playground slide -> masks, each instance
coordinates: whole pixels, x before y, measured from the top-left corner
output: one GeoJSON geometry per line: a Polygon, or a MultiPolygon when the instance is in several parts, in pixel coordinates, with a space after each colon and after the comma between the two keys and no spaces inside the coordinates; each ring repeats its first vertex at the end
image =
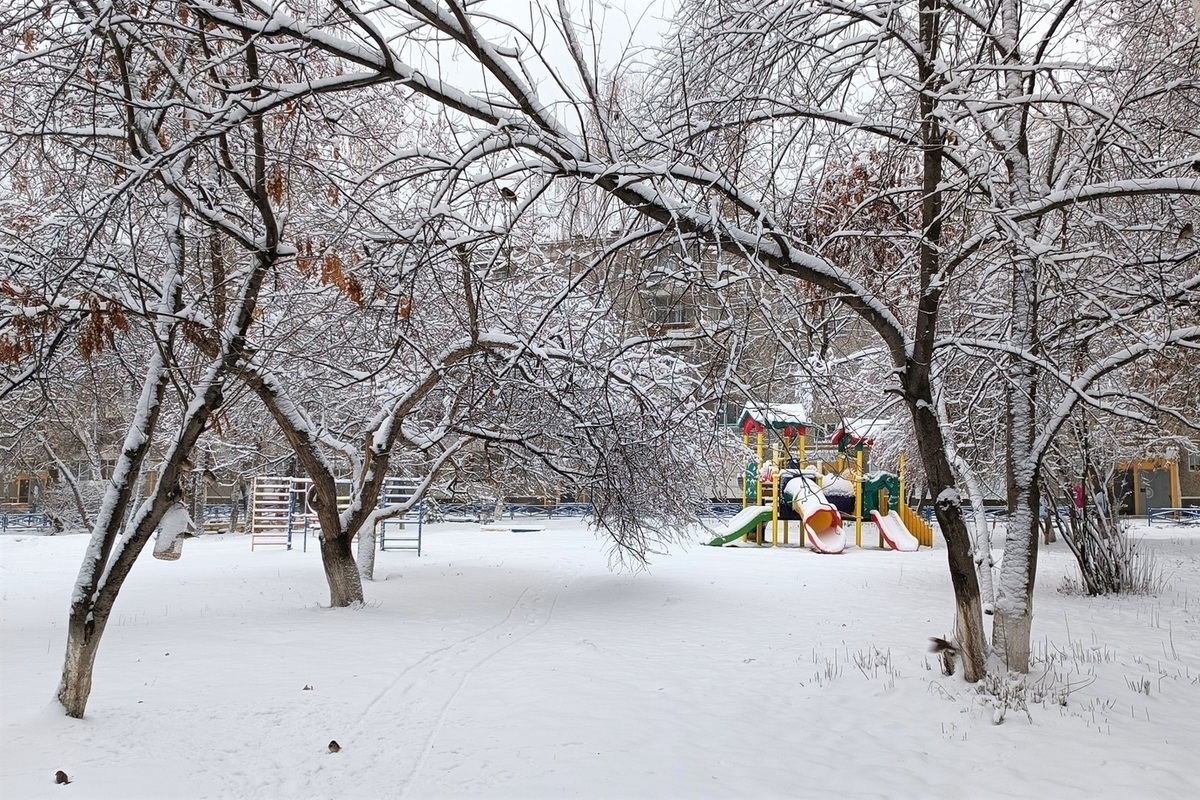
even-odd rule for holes
{"type": "Polygon", "coordinates": [[[784,488],[784,497],[804,522],[809,547],[819,553],[834,554],[843,552],[845,547],[845,535],[841,525],[841,518],[837,508],[830,503],[821,490],[811,478],[805,475],[800,475],[788,480],[784,488]]]}
{"type": "Polygon", "coordinates": [[[731,518],[726,528],[708,543],[709,546],[722,546],[733,542],[751,532],[759,525],[772,519],[772,508],[768,506],[748,506],[731,518]]]}
{"type": "Polygon", "coordinates": [[[871,515],[872,521],[874,522],[888,547],[894,550],[905,552],[912,552],[918,550],[919,543],[916,537],[907,529],[898,513],[890,513],[882,516],[878,511],[872,510],[871,515]]]}

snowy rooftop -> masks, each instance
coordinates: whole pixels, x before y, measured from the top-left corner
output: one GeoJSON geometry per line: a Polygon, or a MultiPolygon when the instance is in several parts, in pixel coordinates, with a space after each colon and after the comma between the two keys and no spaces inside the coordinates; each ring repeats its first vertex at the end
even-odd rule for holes
{"type": "Polygon", "coordinates": [[[781,404],[746,404],[739,421],[739,426],[744,425],[748,419],[767,428],[778,429],[797,426],[808,426],[812,424],[805,406],[799,403],[785,403],[781,404]]]}
{"type": "Polygon", "coordinates": [[[895,429],[896,425],[892,419],[867,417],[848,420],[843,428],[854,438],[875,440],[895,429]]]}

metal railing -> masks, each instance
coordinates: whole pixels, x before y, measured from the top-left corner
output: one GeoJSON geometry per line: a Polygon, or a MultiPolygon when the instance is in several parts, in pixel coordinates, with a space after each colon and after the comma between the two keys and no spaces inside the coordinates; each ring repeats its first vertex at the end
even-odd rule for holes
{"type": "Polygon", "coordinates": [[[15,531],[22,530],[45,530],[50,528],[49,519],[45,513],[28,513],[0,512],[0,531],[7,533],[11,530],[15,531]]]}
{"type": "Polygon", "coordinates": [[[1169,522],[1184,525],[1200,525],[1200,508],[1163,508],[1147,509],[1147,524],[1152,524],[1156,522],[1169,522]]]}
{"type": "MultiPolygon", "coordinates": [[[[594,513],[593,504],[584,502],[569,502],[554,504],[532,504],[504,503],[498,515],[499,503],[485,501],[467,503],[457,503],[439,502],[438,506],[441,520],[449,522],[489,522],[497,520],[529,519],[580,518],[591,517],[594,513]]],[[[735,516],[742,508],[741,502],[714,502],[699,510],[700,515],[724,518],[735,516]]]]}
{"type": "Polygon", "coordinates": [[[591,503],[562,503],[550,505],[504,503],[501,507],[497,502],[479,501],[467,503],[438,502],[440,517],[446,522],[488,522],[500,519],[522,519],[566,517],[586,517],[594,513],[591,503]]]}

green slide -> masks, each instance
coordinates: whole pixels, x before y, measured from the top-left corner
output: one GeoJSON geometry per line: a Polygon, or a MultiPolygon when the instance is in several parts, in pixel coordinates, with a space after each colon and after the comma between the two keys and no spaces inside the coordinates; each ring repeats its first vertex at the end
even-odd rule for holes
{"type": "Polygon", "coordinates": [[[722,546],[733,542],[751,532],[759,525],[772,519],[772,508],[768,506],[748,506],[742,510],[730,520],[726,528],[708,543],[709,546],[722,546]]]}

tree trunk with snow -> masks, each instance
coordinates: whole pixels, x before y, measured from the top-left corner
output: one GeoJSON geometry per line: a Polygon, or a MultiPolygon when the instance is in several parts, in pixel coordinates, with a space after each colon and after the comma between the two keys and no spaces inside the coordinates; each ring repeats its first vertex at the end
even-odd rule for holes
{"type": "Polygon", "coordinates": [[[107,619],[107,614],[97,620],[88,620],[85,615],[72,614],[68,622],[68,642],[57,698],[69,717],[83,718],[90,694],[96,656],[107,619]]]}
{"type": "Polygon", "coordinates": [[[204,517],[207,498],[208,481],[206,474],[209,468],[207,451],[199,447],[194,460],[194,466],[189,477],[188,497],[190,506],[189,513],[194,526],[194,532],[198,535],[204,532],[204,517]]]}
{"type": "Polygon", "coordinates": [[[68,715],[82,718],[89,697],[96,653],[104,628],[125,580],[165,513],[180,500],[191,456],[214,411],[222,405],[225,378],[243,354],[246,332],[252,324],[262,281],[279,256],[273,249],[257,254],[242,284],[238,307],[222,333],[220,347],[193,388],[182,420],[157,469],[157,480],[151,494],[130,513],[141,486],[141,468],[153,442],[166,389],[176,377],[171,369],[181,307],[185,248],[181,205],[173,200],[167,205],[170,228],[168,265],[164,271],[155,327],[156,341],[152,343],[141,392],[80,569],[72,597],[68,623],[68,637],[58,697],[68,715]]]}
{"type": "Polygon", "coordinates": [[[1016,379],[1024,378],[1024,395],[1019,387],[1011,391],[1008,476],[1009,514],[993,620],[993,650],[1008,671],[1028,672],[1033,609],[1033,590],[1036,573],[1038,544],[1040,499],[1038,489],[1039,468],[1032,447],[1033,435],[1032,416],[1033,412],[1032,379],[1024,365],[1018,365],[1016,379]]]}
{"type": "Polygon", "coordinates": [[[323,567],[329,587],[331,608],[345,607],[361,604],[364,600],[362,579],[352,550],[350,536],[343,535],[332,539],[322,538],[321,554],[323,567]]]}
{"type": "MultiPolygon", "coordinates": [[[[1037,241],[1037,223],[1024,220],[1006,230],[1011,242],[1010,307],[1011,320],[1010,343],[1015,354],[1009,358],[1006,391],[1007,413],[1007,472],[1009,517],[993,622],[993,649],[1009,671],[1028,672],[1037,552],[1039,499],[1038,484],[1041,453],[1035,448],[1036,430],[1038,369],[1032,360],[1038,352],[1037,314],[1040,285],[1037,257],[1027,249],[1037,241]]],[[[1009,179],[1008,200],[1015,206],[1035,200],[1034,179],[1030,162],[1027,120],[1028,108],[1015,104],[1002,114],[1004,156],[1009,179]]],[[[1015,100],[1031,90],[1019,45],[1021,32],[1021,3],[1017,0],[1003,0],[999,9],[1000,25],[996,40],[1005,69],[1002,94],[1015,100]]]]}
{"type": "MultiPolygon", "coordinates": [[[[183,239],[178,206],[171,208],[174,219],[170,253],[175,257],[164,271],[156,328],[159,340],[151,349],[138,401],[99,511],[93,525],[91,539],[83,560],[71,600],[64,665],[57,697],[69,716],[82,718],[90,692],[95,657],[108,617],[107,610],[128,569],[104,576],[139,482],[142,465],[149,451],[159,419],[163,398],[170,380],[167,358],[172,349],[178,325],[172,318],[182,305],[182,277],[179,270],[183,249],[183,239]]],[[[161,479],[155,487],[156,494],[165,491],[161,479]]],[[[121,555],[129,548],[126,542],[121,555]]]]}
{"type": "Polygon", "coordinates": [[[237,530],[241,515],[242,506],[248,494],[244,479],[239,475],[235,480],[231,488],[230,504],[230,515],[227,533],[232,534],[237,530]]]}
{"type": "Polygon", "coordinates": [[[920,294],[918,298],[916,328],[911,351],[899,364],[905,397],[909,405],[921,458],[934,501],[935,513],[947,546],[947,557],[955,599],[955,635],[964,660],[964,678],[973,682],[985,677],[987,645],[982,626],[982,609],[969,532],[964,519],[934,397],[932,373],[943,293],[941,254],[945,208],[943,175],[947,146],[938,113],[937,92],[945,78],[935,69],[942,37],[940,0],[920,0],[919,38],[925,51],[917,66],[919,80],[925,89],[920,96],[922,156],[921,239],[918,247],[920,294]]]}
{"type": "Polygon", "coordinates": [[[360,604],[364,601],[363,584],[351,545],[352,533],[344,527],[344,519],[337,506],[336,485],[331,472],[324,475],[310,475],[315,483],[309,494],[309,504],[316,510],[321,530],[319,539],[322,562],[330,594],[330,606],[336,608],[360,604]]]}
{"type": "Polygon", "coordinates": [[[994,611],[995,593],[993,575],[992,538],[985,507],[983,489],[975,471],[965,459],[956,455],[952,458],[957,471],[968,494],[968,499],[973,509],[973,555],[985,615],[991,615],[994,611]]]}
{"type": "Polygon", "coordinates": [[[260,373],[251,365],[246,365],[238,371],[239,377],[262,401],[292,448],[301,467],[314,483],[308,493],[308,503],[317,513],[320,530],[319,541],[323,566],[329,589],[331,607],[344,607],[364,602],[362,581],[351,544],[352,533],[337,506],[337,485],[333,469],[323,458],[316,427],[288,395],[279,379],[271,373],[260,373]]]}
{"type": "MultiPolygon", "coordinates": [[[[982,624],[982,607],[974,560],[971,553],[970,537],[958,497],[954,472],[947,457],[941,428],[931,402],[918,399],[910,404],[914,429],[931,494],[934,498],[934,511],[946,544],[947,559],[955,598],[955,635],[963,658],[965,679],[972,682],[981,680],[986,673],[987,643],[982,624]]],[[[924,367],[916,362],[908,364],[910,376],[916,378],[916,395],[919,399],[922,393],[921,380],[924,367]]],[[[925,374],[924,393],[931,399],[925,374]]]]}
{"type": "Polygon", "coordinates": [[[991,615],[994,609],[994,586],[992,571],[994,566],[991,554],[991,531],[988,525],[984,503],[984,492],[974,468],[960,453],[954,440],[954,428],[947,410],[944,395],[938,391],[938,412],[940,424],[946,443],[948,459],[966,490],[974,515],[971,548],[984,614],[991,615]]]}
{"type": "Polygon", "coordinates": [[[358,533],[357,567],[362,580],[373,580],[376,557],[376,552],[378,544],[377,537],[377,527],[374,523],[361,526],[358,533]]]}

